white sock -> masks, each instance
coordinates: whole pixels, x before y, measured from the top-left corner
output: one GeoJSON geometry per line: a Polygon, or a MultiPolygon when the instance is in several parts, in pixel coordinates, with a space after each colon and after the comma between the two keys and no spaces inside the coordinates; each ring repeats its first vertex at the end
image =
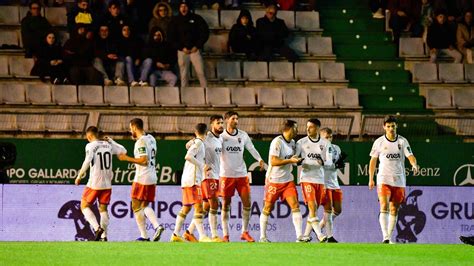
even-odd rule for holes
{"type": "Polygon", "coordinates": [[[221,213],[221,218],[223,233],[224,236],[228,236],[230,234],[228,233],[229,227],[229,216],[230,212],[229,210],[225,210],[223,209],[221,213]]]}
{"type": "Polygon", "coordinates": [[[134,213],[135,215],[136,222],[142,238],[148,238],[146,227],[146,220],[145,216],[144,211],[142,208],[140,211],[134,213]]]}
{"type": "Polygon", "coordinates": [[[189,233],[193,234],[194,231],[196,226],[195,225],[194,220],[192,220],[190,225],[189,225],[188,229],[187,229],[189,233]]]}
{"type": "Polygon", "coordinates": [[[176,220],[174,232],[175,235],[179,235],[180,231],[183,226],[186,216],[180,212],[177,217],[176,220]]]}
{"type": "Polygon", "coordinates": [[[204,231],[202,218],[202,214],[197,214],[199,215],[195,215],[193,219],[193,223],[194,223],[199,234],[199,239],[201,239],[206,236],[205,232],[204,231]]]}
{"type": "Polygon", "coordinates": [[[263,212],[262,212],[260,216],[260,238],[266,238],[266,234],[268,221],[269,215],[268,215],[263,212]]]}
{"type": "Polygon", "coordinates": [[[298,239],[302,237],[302,216],[300,210],[298,210],[292,212],[292,218],[295,229],[296,237],[298,239]]]}
{"type": "Polygon", "coordinates": [[[148,207],[144,208],[144,212],[145,216],[146,216],[153,226],[154,229],[158,228],[159,224],[158,220],[153,209],[151,207],[147,206],[148,207]]]}
{"type": "Polygon", "coordinates": [[[310,220],[309,222],[309,217],[308,220],[307,219],[304,235],[305,237],[309,237],[311,233],[312,229],[312,226],[310,220]]]}
{"type": "Polygon", "coordinates": [[[104,231],[101,236],[103,238],[107,237],[107,230],[109,222],[109,216],[107,211],[104,212],[100,212],[100,227],[105,230],[104,231]]]}
{"type": "Polygon", "coordinates": [[[330,213],[324,212],[324,216],[323,220],[327,221],[326,222],[326,235],[328,238],[333,236],[333,228],[332,217],[332,213],[330,213]]]}
{"type": "Polygon", "coordinates": [[[391,240],[392,234],[396,225],[398,216],[396,215],[391,215],[391,214],[389,215],[387,236],[389,240],[391,240]]]}
{"type": "Polygon", "coordinates": [[[211,234],[212,238],[218,237],[217,226],[217,210],[211,209],[210,209],[209,213],[209,217],[208,217],[211,230],[211,234]]]}
{"type": "Polygon", "coordinates": [[[388,239],[388,228],[389,213],[383,212],[382,214],[382,211],[379,215],[379,221],[383,236],[383,238],[384,240],[388,239]]]}
{"type": "Polygon", "coordinates": [[[324,237],[319,226],[319,221],[317,217],[313,217],[308,219],[308,221],[309,221],[319,240],[323,239],[324,237]]]}
{"type": "Polygon", "coordinates": [[[97,220],[94,214],[90,208],[88,207],[87,207],[83,209],[82,212],[85,218],[93,228],[94,231],[97,231],[99,227],[98,221],[97,220]]]}
{"type": "Polygon", "coordinates": [[[250,218],[250,207],[243,207],[242,225],[242,232],[244,232],[248,231],[248,227],[250,218]]]}

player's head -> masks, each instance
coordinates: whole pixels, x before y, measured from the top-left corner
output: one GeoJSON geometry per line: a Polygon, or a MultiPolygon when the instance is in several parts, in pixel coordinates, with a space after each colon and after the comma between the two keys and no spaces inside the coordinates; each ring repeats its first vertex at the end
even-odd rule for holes
{"type": "Polygon", "coordinates": [[[207,131],[207,125],[204,123],[198,123],[195,127],[195,133],[196,137],[201,137],[205,135],[207,131]]]}
{"type": "Polygon", "coordinates": [[[307,135],[311,137],[316,137],[318,133],[320,127],[321,127],[321,121],[315,118],[312,118],[307,121],[307,135]]]}
{"type": "Polygon", "coordinates": [[[89,142],[93,141],[97,139],[99,139],[99,131],[97,127],[93,126],[89,126],[86,130],[86,137],[89,142]]]}
{"type": "Polygon", "coordinates": [[[383,126],[386,134],[396,134],[397,126],[397,121],[396,117],[391,115],[388,115],[384,117],[384,119],[383,126]]]}
{"type": "Polygon", "coordinates": [[[236,129],[238,124],[238,120],[239,116],[237,112],[233,111],[229,111],[225,113],[224,118],[225,118],[227,127],[229,127],[232,129],[236,129]]]}
{"type": "Polygon", "coordinates": [[[325,127],[320,130],[321,137],[326,139],[330,141],[331,143],[333,139],[333,131],[329,128],[325,127]]]}
{"type": "Polygon", "coordinates": [[[130,121],[130,133],[132,134],[132,138],[135,139],[139,138],[138,137],[138,133],[140,132],[143,132],[144,126],[143,120],[139,118],[135,118],[130,121]]]}
{"type": "Polygon", "coordinates": [[[215,134],[219,134],[223,133],[224,129],[224,124],[222,115],[212,115],[210,118],[211,131],[215,134]]]}
{"type": "Polygon", "coordinates": [[[282,123],[281,127],[281,131],[283,135],[287,138],[292,139],[296,137],[298,133],[297,122],[293,120],[284,120],[282,123]]]}

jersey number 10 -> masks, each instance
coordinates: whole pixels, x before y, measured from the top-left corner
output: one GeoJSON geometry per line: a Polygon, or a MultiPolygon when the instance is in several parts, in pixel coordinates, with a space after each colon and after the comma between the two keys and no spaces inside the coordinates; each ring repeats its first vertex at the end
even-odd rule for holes
{"type": "Polygon", "coordinates": [[[100,165],[100,169],[103,170],[109,170],[111,167],[111,163],[112,157],[110,152],[106,152],[104,153],[101,152],[97,153],[98,157],[99,157],[100,165]]]}

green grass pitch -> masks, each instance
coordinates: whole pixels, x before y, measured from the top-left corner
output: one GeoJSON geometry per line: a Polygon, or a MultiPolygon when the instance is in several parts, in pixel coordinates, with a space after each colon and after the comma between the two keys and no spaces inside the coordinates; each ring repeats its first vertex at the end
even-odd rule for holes
{"type": "Polygon", "coordinates": [[[0,242],[0,265],[146,265],[301,265],[431,265],[474,265],[474,247],[461,244],[442,245],[438,244],[403,244],[393,245],[371,244],[322,244],[288,243],[177,243],[96,242],[0,242]]]}

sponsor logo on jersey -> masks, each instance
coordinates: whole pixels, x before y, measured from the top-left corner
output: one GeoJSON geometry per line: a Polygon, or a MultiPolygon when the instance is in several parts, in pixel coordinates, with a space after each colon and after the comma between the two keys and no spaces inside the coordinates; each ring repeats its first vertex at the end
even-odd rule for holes
{"type": "Polygon", "coordinates": [[[474,180],[472,177],[472,172],[471,172],[474,168],[474,164],[467,164],[460,166],[455,172],[453,177],[453,181],[454,185],[459,186],[474,185],[474,180]]]}
{"type": "Polygon", "coordinates": [[[398,215],[398,221],[396,226],[397,230],[396,242],[407,243],[416,243],[418,239],[417,237],[423,230],[426,224],[426,214],[419,209],[417,199],[424,193],[420,190],[414,190],[407,196],[406,200],[400,207],[398,215]]]}
{"type": "Polygon", "coordinates": [[[386,155],[386,158],[389,159],[400,159],[401,157],[402,156],[398,153],[390,153],[386,155]]]}
{"type": "Polygon", "coordinates": [[[317,153],[309,153],[308,152],[307,157],[311,159],[316,159],[321,157],[321,155],[317,153]]]}
{"type": "Polygon", "coordinates": [[[226,146],[226,151],[231,152],[241,152],[242,150],[241,148],[237,146],[238,147],[232,146],[228,146],[227,148],[226,146]]]}
{"type": "Polygon", "coordinates": [[[222,148],[216,147],[214,151],[216,152],[214,153],[219,153],[219,155],[222,151],[222,148]]]}

